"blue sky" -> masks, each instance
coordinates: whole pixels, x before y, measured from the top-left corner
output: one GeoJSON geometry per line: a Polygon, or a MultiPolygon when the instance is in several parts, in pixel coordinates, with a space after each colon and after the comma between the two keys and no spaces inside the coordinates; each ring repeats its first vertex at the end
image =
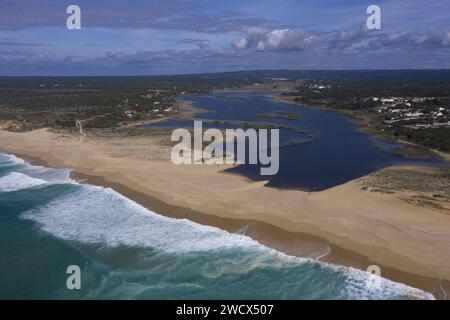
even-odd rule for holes
{"type": "Polygon", "coordinates": [[[450,68],[450,0],[379,0],[375,1],[349,0],[181,0],[2,0],[0,4],[0,75],[142,75],[211,72],[262,69],[397,69],[450,68]],[[367,16],[366,9],[371,3],[381,6],[382,30],[369,30],[365,28],[367,16]],[[66,9],[71,3],[81,7],[82,30],[67,30],[66,25],[66,9]]]}

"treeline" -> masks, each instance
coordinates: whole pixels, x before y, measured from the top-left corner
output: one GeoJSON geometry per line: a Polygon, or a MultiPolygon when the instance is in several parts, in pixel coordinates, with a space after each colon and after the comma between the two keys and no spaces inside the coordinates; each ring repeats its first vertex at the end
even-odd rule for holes
{"type": "Polygon", "coordinates": [[[392,129],[394,136],[406,139],[427,147],[440,150],[446,152],[450,152],[450,128],[431,128],[424,130],[420,130],[404,127],[399,126],[392,129]]]}
{"type": "MultiPolygon", "coordinates": [[[[359,83],[352,83],[341,81],[325,83],[331,86],[320,90],[311,89],[309,86],[315,82],[308,82],[297,87],[295,95],[301,96],[306,100],[326,100],[328,99],[336,101],[354,101],[369,97],[436,97],[438,98],[450,96],[450,82],[431,82],[415,81],[395,83],[396,82],[379,82],[375,80],[371,82],[359,83]]],[[[449,102],[447,98],[445,102],[449,102]]]]}
{"type": "MultiPolygon", "coordinates": [[[[75,127],[75,120],[84,119],[107,114],[109,115],[89,123],[89,127],[103,128],[119,126],[120,122],[129,120],[124,112],[128,109],[132,109],[139,113],[148,113],[154,108],[154,102],[159,101],[161,108],[172,102],[173,91],[169,91],[159,94],[153,98],[145,98],[141,97],[147,92],[141,90],[121,89],[86,89],[82,88],[74,89],[57,88],[47,89],[24,89],[0,88],[0,120],[13,120],[27,123],[26,128],[57,127],[75,127]]],[[[134,117],[139,120],[139,114],[134,117]]]]}
{"type": "Polygon", "coordinates": [[[271,82],[273,78],[284,79],[291,81],[304,81],[339,82],[348,87],[353,85],[362,87],[366,86],[374,87],[377,83],[389,93],[389,86],[393,85],[398,89],[405,85],[404,89],[408,91],[413,89],[410,85],[419,90],[424,86],[428,92],[433,86],[446,86],[450,81],[450,70],[356,70],[334,71],[306,70],[259,70],[257,71],[247,71],[216,73],[154,76],[93,77],[0,77],[0,88],[29,89],[33,88],[38,89],[55,87],[62,88],[77,88],[81,87],[92,89],[148,89],[173,90],[175,86],[177,90],[190,91],[200,91],[247,85],[255,83],[271,82]]]}

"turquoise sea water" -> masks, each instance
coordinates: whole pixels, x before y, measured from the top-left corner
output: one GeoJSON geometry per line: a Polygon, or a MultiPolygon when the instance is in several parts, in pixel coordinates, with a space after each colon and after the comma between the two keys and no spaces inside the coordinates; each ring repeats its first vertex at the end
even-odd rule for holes
{"type": "Polygon", "coordinates": [[[79,184],[70,179],[70,170],[54,169],[31,165],[12,155],[0,153],[0,299],[14,298],[43,299],[51,298],[119,299],[333,299],[432,299],[432,295],[419,290],[350,268],[339,267],[311,260],[288,256],[264,246],[243,235],[231,234],[213,227],[203,226],[189,221],[164,217],[145,208],[110,189],[96,186],[79,184]],[[69,265],[78,265],[81,269],[81,290],[68,290],[66,286],[66,270],[69,265]]]}

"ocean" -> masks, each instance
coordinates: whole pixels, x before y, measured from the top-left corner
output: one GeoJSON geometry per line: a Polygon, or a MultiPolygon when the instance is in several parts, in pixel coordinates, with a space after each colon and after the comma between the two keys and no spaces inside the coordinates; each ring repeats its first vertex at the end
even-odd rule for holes
{"type": "Polygon", "coordinates": [[[0,153],[0,299],[22,298],[27,299],[433,299],[432,294],[352,268],[337,266],[304,258],[292,257],[262,245],[246,236],[232,233],[186,220],[169,218],[145,208],[111,189],[87,184],[80,184],[70,178],[71,169],[56,169],[32,165],[13,155],[0,153]],[[69,290],[65,284],[69,275],[65,272],[70,265],[78,265],[81,271],[81,290],[69,290]]]}

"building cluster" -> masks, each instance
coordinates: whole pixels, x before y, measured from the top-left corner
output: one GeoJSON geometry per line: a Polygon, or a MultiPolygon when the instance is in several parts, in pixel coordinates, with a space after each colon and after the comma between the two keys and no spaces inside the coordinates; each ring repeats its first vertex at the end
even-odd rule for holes
{"type": "Polygon", "coordinates": [[[332,86],[330,84],[320,83],[311,83],[306,85],[306,88],[312,91],[313,92],[318,93],[322,90],[327,89],[331,89],[332,86]]]}
{"type": "Polygon", "coordinates": [[[397,122],[402,122],[404,125],[414,129],[450,127],[450,107],[445,108],[441,106],[433,106],[425,105],[426,102],[430,100],[435,100],[435,98],[423,97],[372,97],[365,100],[371,100],[378,103],[377,112],[384,115],[386,124],[391,125],[397,122]],[[404,124],[404,122],[412,122],[409,124],[404,124]]]}
{"type": "Polygon", "coordinates": [[[147,108],[139,108],[139,103],[131,103],[128,98],[125,99],[124,106],[124,115],[130,120],[138,118],[140,119],[147,118],[164,117],[178,111],[167,97],[160,95],[160,91],[154,90],[155,92],[151,93],[147,93],[143,95],[140,95],[140,98],[153,100],[145,104],[147,108]]]}

